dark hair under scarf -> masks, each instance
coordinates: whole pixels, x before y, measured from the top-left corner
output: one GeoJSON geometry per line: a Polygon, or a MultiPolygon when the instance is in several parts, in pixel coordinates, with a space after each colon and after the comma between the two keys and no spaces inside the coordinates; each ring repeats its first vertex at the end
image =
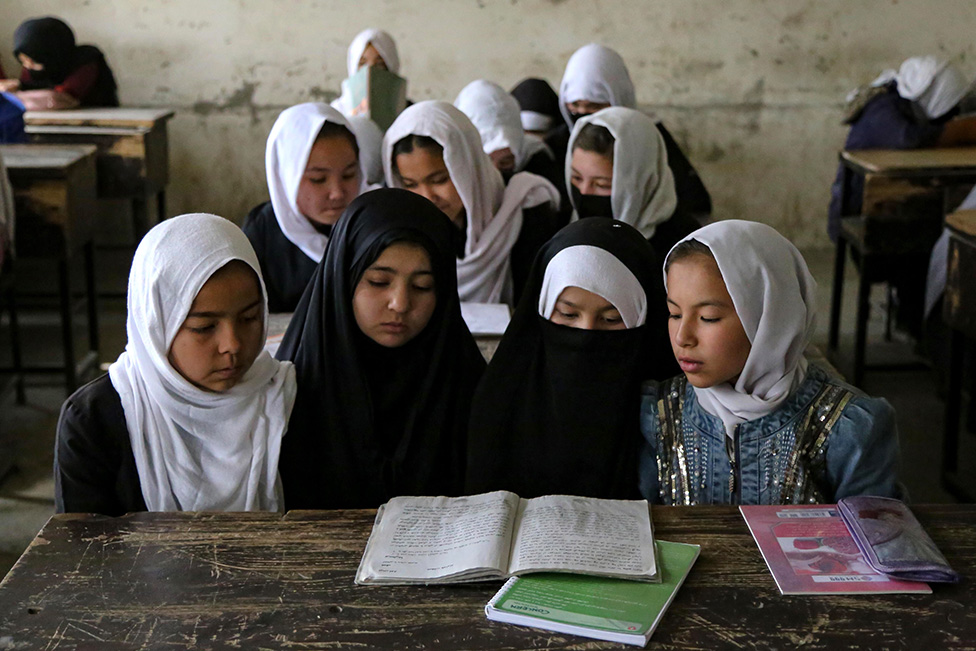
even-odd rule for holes
{"type": "Polygon", "coordinates": [[[65,22],[55,17],[43,17],[24,21],[14,32],[14,55],[24,54],[45,67],[40,71],[30,71],[30,80],[21,84],[22,90],[45,89],[59,85],[73,72],[83,65],[94,63],[99,67],[98,79],[85,105],[118,106],[116,82],[102,52],[93,45],[76,45],[74,33],[65,22]]]}
{"type": "Polygon", "coordinates": [[[593,218],[576,221],[561,230],[540,250],[514,316],[478,388],[472,405],[466,486],[470,493],[506,488],[526,498],[547,494],[569,494],[608,498],[637,498],[637,458],[641,436],[639,426],[640,390],[642,380],[669,378],[678,372],[667,334],[667,314],[660,265],[652,248],[636,229],[616,220],[593,218]],[[539,298],[547,266],[558,252],[575,245],[591,245],[608,251],[632,272],[647,295],[647,317],[643,325],[625,330],[589,331],[556,324],[539,315],[539,298]]]}
{"type": "Polygon", "coordinates": [[[299,391],[282,447],[280,469],[287,508],[340,508],[375,507],[394,496],[405,494],[459,494],[463,487],[464,458],[470,401],[485,363],[461,315],[458,297],[453,242],[455,228],[444,214],[425,198],[401,189],[382,189],[363,194],[349,205],[335,226],[326,253],[300,301],[277,356],[295,363],[299,391]],[[437,304],[428,325],[413,340],[398,348],[385,348],[361,333],[352,309],[353,292],[364,271],[393,243],[405,241],[421,245],[428,252],[433,268],[437,304]]]}

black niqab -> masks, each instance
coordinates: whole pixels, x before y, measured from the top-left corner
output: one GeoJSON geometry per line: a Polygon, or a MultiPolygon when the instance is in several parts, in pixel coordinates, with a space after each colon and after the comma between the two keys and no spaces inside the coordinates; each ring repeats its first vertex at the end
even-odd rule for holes
{"type": "Polygon", "coordinates": [[[457,291],[453,224],[431,202],[406,190],[384,189],[365,193],[352,202],[334,228],[326,253],[307,287],[279,349],[278,358],[295,362],[299,391],[282,447],[280,467],[287,508],[373,508],[397,495],[459,494],[463,488],[464,455],[471,396],[486,365],[461,315],[457,291]],[[391,244],[405,241],[421,245],[429,254],[434,272],[437,304],[429,323],[413,340],[398,348],[384,348],[360,332],[352,308],[353,292],[363,273],[391,244]]]}
{"type": "Polygon", "coordinates": [[[507,489],[527,498],[552,493],[608,498],[637,498],[637,458],[641,436],[639,427],[640,385],[643,380],[669,378],[678,372],[667,334],[667,317],[661,268],[653,250],[637,230],[622,222],[605,219],[582,219],[562,229],[539,252],[520,303],[476,393],[472,407],[466,485],[468,492],[507,489]],[[560,250],[577,245],[592,245],[610,252],[633,273],[647,294],[647,315],[644,325],[626,330],[588,331],[555,324],[538,314],[540,294],[547,265],[560,250]]]}

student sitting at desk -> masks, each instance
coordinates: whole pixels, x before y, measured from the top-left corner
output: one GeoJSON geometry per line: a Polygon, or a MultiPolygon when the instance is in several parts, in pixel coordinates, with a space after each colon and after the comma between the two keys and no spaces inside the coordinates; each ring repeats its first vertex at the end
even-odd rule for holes
{"type": "Polygon", "coordinates": [[[364,177],[360,161],[358,143],[347,120],[333,108],[321,103],[305,103],[288,108],[280,114],[269,135],[266,151],[266,172],[271,200],[255,207],[246,217],[242,228],[256,251],[266,283],[269,310],[274,313],[293,311],[323,255],[333,226],[347,206],[364,188],[364,177]]]}
{"type": "Polygon", "coordinates": [[[543,176],[557,187],[562,175],[557,169],[556,162],[552,153],[542,140],[536,137],[527,137],[522,129],[518,102],[500,86],[486,80],[476,80],[464,87],[455,100],[454,105],[467,115],[481,135],[484,150],[489,156],[497,169],[501,172],[506,183],[515,172],[527,171],[543,176]]]}
{"type": "MultiPolygon", "coordinates": [[[[612,49],[592,43],[578,49],[569,59],[560,85],[559,107],[566,123],[547,135],[546,142],[560,161],[568,150],[568,140],[573,126],[579,118],[609,107],[637,108],[634,86],[622,57],[612,49]]],[[[669,132],[658,118],[652,117],[655,127],[660,133],[666,147],[668,164],[672,171],[679,208],[684,213],[698,218],[711,215],[711,198],[697,172],[669,132]]]]}
{"type": "Polygon", "coordinates": [[[14,33],[14,53],[22,65],[21,79],[0,79],[0,91],[15,92],[28,110],[53,110],[80,107],[113,107],[119,105],[115,79],[101,51],[93,45],[76,45],[74,34],[69,26],[58,18],[46,17],[28,20],[21,24],[14,33]]]}
{"type": "MultiPolygon", "coordinates": [[[[389,71],[396,74],[400,73],[400,61],[395,41],[389,33],[379,29],[370,28],[358,33],[351,43],[347,51],[347,76],[352,77],[362,66],[375,66],[389,71]]],[[[342,91],[339,97],[331,103],[332,107],[338,110],[346,117],[352,116],[354,108],[351,90],[344,79],[342,83],[342,91]]]]}
{"type": "Polygon", "coordinates": [[[456,495],[463,490],[464,453],[471,397],[486,363],[463,320],[458,299],[454,251],[455,230],[444,214],[424,198],[404,190],[382,189],[367,192],[352,202],[337,224],[330,245],[294,315],[277,355],[296,364],[299,392],[282,450],[281,470],[287,508],[373,508],[398,495],[456,495]]]}
{"type": "Polygon", "coordinates": [[[268,314],[259,264],[246,238],[234,223],[214,215],[190,214],[167,220],[151,229],[137,247],[129,278],[126,350],[110,368],[109,373],[77,390],[63,405],[58,426],[54,466],[56,511],[118,515],[133,511],[219,511],[282,510],[283,504],[277,468],[280,445],[297,392],[293,365],[274,360],[263,350],[268,314]]]}
{"type": "Polygon", "coordinates": [[[647,238],[658,257],[662,259],[676,242],[698,228],[698,222],[682,211],[676,194],[672,171],[669,166],[664,142],[652,119],[637,110],[620,107],[611,107],[581,118],[576,123],[570,138],[570,154],[565,161],[565,173],[574,213],[572,219],[595,217],[611,217],[635,227],[647,238]]]}
{"type": "Polygon", "coordinates": [[[812,331],[815,312],[815,283],[797,249],[770,226],[732,219],[705,226],[677,244],[664,262],[672,350],[684,374],[666,381],[645,383],[641,411],[641,429],[646,443],[641,457],[640,488],[645,499],[671,505],[727,503],[741,504],[830,503],[850,495],[896,496],[898,441],[893,408],[883,399],[869,397],[804,360],[803,354],[812,331]]]}
{"type": "Polygon", "coordinates": [[[640,382],[648,376],[665,379],[678,370],[668,346],[663,288],[656,255],[639,232],[626,224],[608,219],[587,219],[567,225],[538,254],[524,295],[476,393],[472,406],[466,481],[468,493],[505,489],[526,497],[557,493],[606,498],[637,498],[636,476],[639,447],[640,382]]]}
{"type": "Polygon", "coordinates": [[[520,107],[520,118],[523,129],[526,134],[545,139],[552,129],[562,124],[562,118],[559,108],[558,96],[546,80],[535,78],[526,78],[513,87],[511,94],[517,101],[520,107]]]}
{"type": "Polygon", "coordinates": [[[455,249],[457,260],[458,290],[462,301],[513,304],[517,302],[535,254],[556,230],[555,211],[559,201],[558,193],[553,185],[541,177],[527,172],[515,174],[506,187],[501,175],[484,152],[480,134],[463,112],[447,102],[425,101],[409,107],[400,114],[384,136],[384,161],[387,183],[390,187],[402,187],[427,198],[447,215],[456,228],[455,249]]]}
{"type": "MultiPolygon", "coordinates": [[[[845,150],[876,149],[914,149],[976,144],[976,118],[970,117],[955,119],[959,112],[959,104],[972,85],[956,66],[933,56],[911,57],[903,62],[898,71],[886,70],[868,86],[856,89],[848,95],[847,113],[844,120],[850,127],[844,146],[845,150]]],[[[841,213],[855,215],[860,214],[864,188],[863,178],[853,174],[848,193],[849,205],[843,208],[840,204],[844,168],[840,164],[832,188],[828,215],[828,235],[836,241],[840,226],[841,213]]]]}

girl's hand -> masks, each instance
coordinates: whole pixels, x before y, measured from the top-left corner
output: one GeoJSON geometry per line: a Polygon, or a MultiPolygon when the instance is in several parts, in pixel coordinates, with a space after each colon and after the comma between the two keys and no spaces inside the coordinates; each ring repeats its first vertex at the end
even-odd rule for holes
{"type": "Polygon", "coordinates": [[[20,81],[16,79],[0,79],[0,92],[10,92],[17,91],[20,87],[20,81]]]}

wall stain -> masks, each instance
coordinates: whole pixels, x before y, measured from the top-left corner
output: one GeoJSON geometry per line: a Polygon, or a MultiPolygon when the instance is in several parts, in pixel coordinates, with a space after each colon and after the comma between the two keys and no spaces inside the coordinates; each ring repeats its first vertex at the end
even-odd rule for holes
{"type": "Polygon", "coordinates": [[[781,21],[782,26],[788,28],[798,28],[802,26],[805,20],[805,11],[800,11],[787,16],[781,21]]]}
{"type": "Polygon", "coordinates": [[[309,96],[312,101],[319,101],[327,103],[330,103],[338,97],[338,93],[332,90],[323,89],[319,86],[314,86],[309,89],[309,96]]]}
{"type": "Polygon", "coordinates": [[[236,90],[222,102],[200,100],[192,105],[192,110],[195,114],[205,117],[215,113],[230,112],[240,109],[245,109],[249,111],[252,124],[258,124],[258,107],[254,102],[254,96],[258,83],[250,82],[245,82],[242,87],[236,90]]]}

